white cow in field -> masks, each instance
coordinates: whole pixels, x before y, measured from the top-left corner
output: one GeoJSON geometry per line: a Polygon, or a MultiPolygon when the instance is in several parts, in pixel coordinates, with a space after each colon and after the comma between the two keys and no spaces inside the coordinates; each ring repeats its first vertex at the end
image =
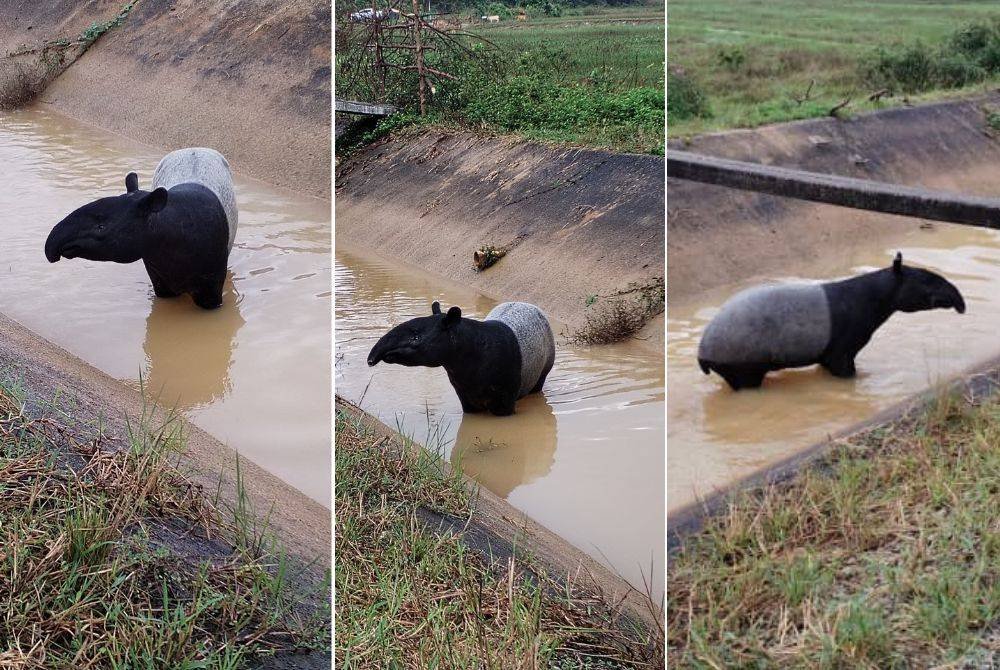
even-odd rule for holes
{"type": "Polygon", "coordinates": [[[500,15],[492,15],[490,16],[483,16],[482,19],[489,23],[500,23],[500,15]]]}

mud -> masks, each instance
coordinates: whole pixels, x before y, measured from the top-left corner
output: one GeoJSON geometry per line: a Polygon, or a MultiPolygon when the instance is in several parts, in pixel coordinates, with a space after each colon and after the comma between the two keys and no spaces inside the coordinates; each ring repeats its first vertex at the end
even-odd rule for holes
{"type": "Polygon", "coordinates": [[[0,310],[136,391],[143,385],[148,397],[182,412],[194,424],[326,506],[330,499],[330,468],[329,205],[324,201],[287,193],[237,175],[240,224],[222,308],[206,312],[196,307],[188,296],[167,300],[154,298],[142,263],[123,265],[76,260],[48,264],[41,249],[50,228],[70,211],[100,196],[124,193],[124,174],[135,169],[145,188],[162,153],[46,110],[0,114],[0,162],[8,169],[0,197],[5,254],[0,285],[0,310]]]}
{"type": "MultiPolygon", "coordinates": [[[[405,262],[466,285],[493,299],[533,302],[574,329],[585,321],[588,297],[611,295],[633,282],[644,284],[664,274],[664,160],[659,157],[617,154],[587,149],[556,149],[517,140],[441,131],[395,138],[355,154],[337,167],[335,201],[338,240],[405,262]],[[473,271],[473,252],[484,244],[510,248],[505,258],[481,273],[473,271]]],[[[662,317],[645,327],[640,337],[653,349],[662,350],[662,317]]]]}
{"type": "MultiPolygon", "coordinates": [[[[139,2],[121,25],[104,34],[41,94],[41,104],[108,130],[167,150],[187,146],[211,146],[227,156],[236,171],[313,196],[330,197],[331,4],[314,0],[208,0],[174,0],[170,2],[139,2]]],[[[124,2],[113,0],[35,2],[19,0],[0,6],[0,51],[7,53],[62,38],[74,38],[94,23],[102,23],[119,12],[124,2]]]]}
{"type": "Polygon", "coordinates": [[[664,383],[662,355],[634,342],[598,347],[574,347],[558,334],[567,328],[555,320],[557,360],[542,392],[520,400],[512,417],[464,414],[443,370],[384,365],[368,368],[365,357],[378,338],[398,322],[430,313],[430,304],[437,299],[446,307],[458,303],[466,317],[482,318],[497,302],[471,288],[356,249],[338,240],[336,259],[336,392],[430,449],[437,450],[499,498],[617,572],[641,590],[653,569],[655,591],[662,593],[662,581],[656,579],[663,567],[663,443],[664,383]]]}

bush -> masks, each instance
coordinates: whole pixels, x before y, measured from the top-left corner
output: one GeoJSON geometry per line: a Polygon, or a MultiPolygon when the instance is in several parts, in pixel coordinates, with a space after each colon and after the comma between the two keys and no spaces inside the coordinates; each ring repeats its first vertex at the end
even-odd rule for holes
{"type": "Polygon", "coordinates": [[[711,113],[706,96],[697,84],[683,70],[671,68],[668,72],[667,91],[667,110],[669,117],[679,120],[697,117],[706,118],[710,117],[711,113]]]}
{"type": "Polygon", "coordinates": [[[981,82],[992,76],[1000,75],[1000,22],[970,24],[956,31],[938,48],[932,48],[920,42],[891,49],[880,46],[862,65],[862,75],[864,80],[871,85],[907,93],[916,93],[937,88],[958,88],[981,82]]]}

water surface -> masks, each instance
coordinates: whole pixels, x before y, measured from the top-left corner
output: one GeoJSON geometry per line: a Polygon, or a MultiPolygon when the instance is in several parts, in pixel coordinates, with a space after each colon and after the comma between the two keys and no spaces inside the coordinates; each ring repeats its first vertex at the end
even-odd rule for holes
{"type": "Polygon", "coordinates": [[[330,207],[327,201],[281,191],[253,180],[236,177],[239,226],[222,308],[203,311],[188,298],[155,299],[142,263],[122,265],[73,259],[49,265],[42,250],[48,231],[70,211],[96,198],[123,193],[125,174],[137,171],[141,187],[148,189],[155,166],[164,153],[45,110],[0,114],[0,199],[2,250],[0,257],[0,309],[30,329],[118,379],[138,387],[141,378],[148,392],[166,405],[177,406],[195,424],[321,503],[330,505],[330,207]]]}

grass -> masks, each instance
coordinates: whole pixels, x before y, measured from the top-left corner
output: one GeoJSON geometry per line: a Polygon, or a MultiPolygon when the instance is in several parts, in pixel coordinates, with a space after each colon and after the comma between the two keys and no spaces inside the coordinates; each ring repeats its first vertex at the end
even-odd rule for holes
{"type": "Polygon", "coordinates": [[[816,0],[739,1],[735,0],[671,0],[670,9],[669,39],[671,68],[680,71],[679,95],[687,96],[694,87],[706,97],[707,109],[697,113],[678,112],[671,101],[669,136],[680,137],[703,132],[822,116],[847,99],[852,100],[842,113],[854,113],[893,105],[967,95],[984,91],[1000,82],[1000,72],[970,73],[969,63],[952,53],[940,55],[955,32],[972,23],[987,24],[1000,15],[994,2],[967,0],[946,3],[885,0],[832,3],[816,0]],[[916,92],[890,82],[890,91],[870,101],[871,96],[887,86],[871,73],[871,65],[880,61],[880,51],[893,57],[914,49],[937,61],[939,70],[946,75],[947,86],[937,82],[916,92]],[[962,82],[971,74],[974,80],[962,82]]]}
{"type": "Polygon", "coordinates": [[[994,667],[1000,658],[1000,523],[996,511],[1000,481],[1000,397],[974,404],[957,395],[945,394],[918,414],[844,442],[820,467],[807,469],[788,483],[740,495],[701,531],[687,538],[668,568],[668,644],[671,668],[769,667],[808,668],[859,668],[994,667]]]}
{"type": "MultiPolygon", "coordinates": [[[[461,38],[473,55],[458,55],[440,46],[428,58],[431,65],[456,76],[458,80],[437,82],[426,118],[415,115],[415,80],[410,72],[389,80],[387,98],[405,110],[397,119],[387,119],[359,139],[346,138],[338,142],[338,157],[407,125],[455,126],[489,134],[508,134],[539,142],[587,146],[627,152],[663,154],[664,138],[664,3],[657,2],[628,8],[576,8],[576,16],[548,17],[537,15],[524,22],[511,20],[494,26],[473,23],[464,29],[482,37],[461,38]]],[[[338,58],[337,96],[367,99],[373,94],[350,88],[351,78],[341,75],[345,66],[344,56],[338,58]]],[[[345,43],[345,33],[338,33],[339,44],[345,43]]],[[[345,47],[340,47],[340,53],[352,53],[345,47]]]]}
{"type": "Polygon", "coordinates": [[[234,669],[276,652],[328,648],[328,612],[304,615],[297,603],[302,594],[289,587],[289,567],[273,539],[264,533],[246,542],[252,510],[229,508],[186,478],[174,460],[184,440],[176,421],[154,422],[150,413],[130,422],[124,439],[111,439],[100,430],[71,421],[67,412],[56,408],[40,417],[28,415],[20,385],[7,381],[0,389],[0,647],[0,668],[127,668],[234,669]]]}
{"type": "Polygon", "coordinates": [[[648,667],[658,650],[640,630],[623,627],[623,620],[595,597],[574,593],[573,588],[555,584],[521,550],[508,557],[493,556],[475,548],[466,540],[472,496],[459,474],[447,474],[440,459],[403,438],[385,436],[369,417],[338,408],[336,414],[336,649],[337,667],[348,669],[377,668],[615,668],[648,667]],[[437,526],[441,518],[452,520],[449,531],[437,526]]]}

